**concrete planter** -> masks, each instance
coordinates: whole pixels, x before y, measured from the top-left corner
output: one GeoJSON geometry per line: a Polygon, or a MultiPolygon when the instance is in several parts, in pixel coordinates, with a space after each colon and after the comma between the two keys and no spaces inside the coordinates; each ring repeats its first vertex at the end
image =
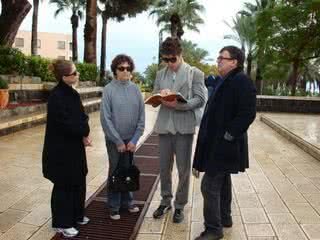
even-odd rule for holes
{"type": "Polygon", "coordinates": [[[0,109],[4,109],[7,105],[9,101],[9,93],[8,89],[0,89],[0,109]]]}

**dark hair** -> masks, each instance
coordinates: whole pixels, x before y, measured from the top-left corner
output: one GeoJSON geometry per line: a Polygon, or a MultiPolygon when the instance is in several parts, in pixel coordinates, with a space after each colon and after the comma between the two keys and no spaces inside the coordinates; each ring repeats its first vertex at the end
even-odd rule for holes
{"type": "Polygon", "coordinates": [[[115,77],[116,75],[116,70],[119,65],[126,62],[130,65],[131,69],[131,71],[132,73],[135,68],[135,66],[133,60],[130,56],[124,54],[120,54],[116,56],[112,61],[111,65],[111,69],[115,77]]]}
{"type": "Polygon", "coordinates": [[[169,37],[165,39],[165,41],[161,44],[160,53],[162,55],[180,55],[182,53],[182,49],[180,41],[176,38],[169,37]]]}
{"type": "Polygon", "coordinates": [[[226,46],[222,48],[219,53],[223,53],[221,52],[225,51],[229,52],[231,58],[237,60],[237,67],[243,69],[244,66],[245,56],[244,52],[239,48],[235,46],[226,46]]]}
{"type": "Polygon", "coordinates": [[[73,70],[72,67],[75,64],[71,61],[59,59],[58,60],[54,60],[48,67],[50,71],[52,71],[57,81],[61,81],[64,75],[65,76],[66,76],[72,73],[73,70]]]}

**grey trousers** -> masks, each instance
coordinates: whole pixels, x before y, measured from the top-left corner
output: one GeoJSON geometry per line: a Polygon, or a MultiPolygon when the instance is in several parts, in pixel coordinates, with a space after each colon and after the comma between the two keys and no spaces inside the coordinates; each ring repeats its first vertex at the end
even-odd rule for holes
{"type": "MultiPolygon", "coordinates": [[[[107,191],[107,195],[108,203],[109,208],[114,211],[118,211],[121,207],[125,208],[129,208],[133,203],[133,196],[132,192],[113,192],[107,191]]],[[[126,168],[130,166],[130,159],[128,155],[127,154],[125,158],[120,158],[120,153],[118,152],[116,144],[110,141],[106,141],[107,151],[108,151],[109,163],[109,172],[108,176],[110,176],[117,167],[117,166],[119,162],[119,167],[123,167],[126,168]],[[120,162],[118,161],[121,160],[120,162]]],[[[123,141],[126,143],[129,141],[123,141]]]]}
{"type": "Polygon", "coordinates": [[[183,209],[188,202],[189,184],[190,180],[191,160],[192,146],[193,138],[194,134],[175,134],[177,135],[167,134],[159,134],[160,162],[160,169],[161,191],[161,205],[169,206],[173,197],[172,190],[172,172],[174,160],[174,154],[176,157],[176,163],[178,171],[179,180],[175,198],[174,205],[175,209],[183,209]]]}

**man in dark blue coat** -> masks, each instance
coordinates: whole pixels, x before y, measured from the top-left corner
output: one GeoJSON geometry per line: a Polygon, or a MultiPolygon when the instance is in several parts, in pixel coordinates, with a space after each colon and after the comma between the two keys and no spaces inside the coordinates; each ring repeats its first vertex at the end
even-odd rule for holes
{"type": "Polygon", "coordinates": [[[193,173],[195,177],[199,177],[199,172],[205,172],[202,180],[201,189],[204,200],[204,211],[203,209],[205,230],[196,240],[217,240],[223,238],[223,227],[232,227],[231,208],[232,194],[230,174],[234,173],[243,172],[249,167],[248,150],[247,130],[256,117],[256,90],[251,80],[243,73],[244,53],[238,48],[234,46],[227,46],[222,48],[217,59],[219,75],[223,78],[216,87],[209,99],[201,122],[193,164],[193,173]]]}
{"type": "Polygon", "coordinates": [[[208,96],[210,97],[213,92],[214,92],[217,85],[221,82],[222,78],[219,76],[209,75],[205,80],[205,86],[207,87],[208,91],[208,96]]]}

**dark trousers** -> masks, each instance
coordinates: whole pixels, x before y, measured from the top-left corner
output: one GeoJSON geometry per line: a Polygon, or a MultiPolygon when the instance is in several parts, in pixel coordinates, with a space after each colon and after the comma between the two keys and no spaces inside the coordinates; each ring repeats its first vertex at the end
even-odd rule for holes
{"type": "Polygon", "coordinates": [[[82,220],[84,216],[84,212],[86,193],[86,185],[84,179],[84,184],[75,186],[62,186],[55,184],[53,188],[51,200],[52,222],[52,228],[65,228],[76,227],[76,222],[82,220]]]}
{"type": "Polygon", "coordinates": [[[229,222],[231,218],[231,207],[232,197],[231,178],[230,174],[218,174],[211,176],[204,174],[201,185],[201,189],[204,200],[204,207],[203,211],[204,219],[204,224],[207,231],[211,231],[215,234],[221,234],[223,230],[223,222],[229,222]]]}

